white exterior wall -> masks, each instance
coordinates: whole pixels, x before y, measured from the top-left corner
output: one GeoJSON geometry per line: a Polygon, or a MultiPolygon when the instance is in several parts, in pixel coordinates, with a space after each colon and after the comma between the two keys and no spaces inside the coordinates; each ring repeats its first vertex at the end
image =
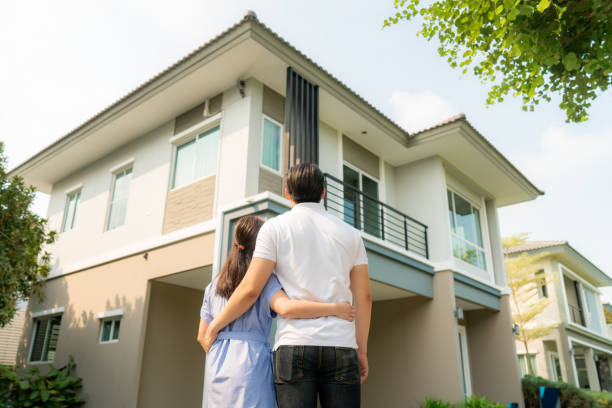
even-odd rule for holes
{"type": "Polygon", "coordinates": [[[219,160],[215,192],[216,192],[216,206],[217,210],[228,204],[236,202],[247,196],[256,194],[258,187],[258,174],[261,143],[261,111],[263,87],[259,82],[252,79],[246,81],[245,97],[241,97],[236,86],[224,92],[221,131],[219,160]]]}
{"type": "Polygon", "coordinates": [[[338,135],[338,131],[325,123],[320,121],[319,126],[319,166],[322,171],[330,174],[337,178],[342,179],[339,162],[341,163],[341,146],[339,146],[341,139],[338,135]]]}
{"type": "Polygon", "coordinates": [[[168,141],[173,135],[174,122],[171,121],[91,164],[54,185],[51,193],[48,211],[49,227],[60,232],[66,198],[65,191],[82,184],[80,200],[78,205],[74,229],[58,234],[56,242],[48,249],[53,255],[54,273],[60,273],[68,267],[92,257],[118,249],[135,242],[142,241],[161,234],[166,194],[168,188],[169,170],[173,145],[168,141]],[[125,224],[109,231],[104,230],[112,192],[113,175],[110,169],[130,159],[134,159],[125,220],[125,224]]]}
{"type": "Polygon", "coordinates": [[[447,263],[446,269],[451,269],[448,264],[452,258],[446,194],[446,186],[444,170],[441,159],[436,156],[397,167],[395,173],[395,195],[398,209],[403,212],[428,226],[428,235],[430,260],[435,263],[447,263]]]}

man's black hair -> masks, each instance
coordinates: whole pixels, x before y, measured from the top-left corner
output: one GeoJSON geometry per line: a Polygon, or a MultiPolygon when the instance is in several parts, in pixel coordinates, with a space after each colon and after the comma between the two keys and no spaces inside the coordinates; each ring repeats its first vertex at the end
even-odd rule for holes
{"type": "Polygon", "coordinates": [[[290,168],[288,171],[286,179],[286,186],[289,194],[295,203],[310,202],[320,202],[324,187],[325,182],[323,173],[316,164],[310,163],[301,163],[290,168]]]}

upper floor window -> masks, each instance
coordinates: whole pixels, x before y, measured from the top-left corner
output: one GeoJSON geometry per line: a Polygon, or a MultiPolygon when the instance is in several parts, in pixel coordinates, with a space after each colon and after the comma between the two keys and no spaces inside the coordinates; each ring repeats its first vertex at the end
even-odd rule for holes
{"type": "Polygon", "coordinates": [[[597,295],[591,290],[585,287],[584,288],[584,294],[586,306],[586,311],[588,316],[589,326],[590,329],[598,333],[602,333],[602,327],[599,316],[599,304],[597,299],[597,295]]]}
{"type": "Polygon", "coordinates": [[[55,315],[46,317],[38,318],[34,320],[34,327],[32,336],[29,362],[50,362],[54,361],[56,351],[58,342],[62,315],[55,315]]]}
{"type": "Polygon", "coordinates": [[[107,223],[107,230],[115,228],[124,224],[128,198],[130,182],[132,175],[132,168],[130,167],[114,175],[113,180],[112,194],[107,223]]]}
{"type": "Polygon", "coordinates": [[[64,210],[64,214],[62,222],[61,231],[62,232],[73,229],[74,227],[76,217],[77,209],[80,198],[80,190],[67,194],[66,201],[64,210]]]}
{"type": "Polygon", "coordinates": [[[100,343],[106,343],[117,342],[119,338],[119,334],[121,318],[119,316],[118,318],[106,319],[101,321],[100,336],[100,343]]]}
{"type": "Polygon", "coordinates": [[[348,186],[344,188],[343,196],[344,220],[351,225],[368,233],[377,237],[381,236],[381,220],[380,205],[378,201],[379,193],[379,185],[377,180],[360,170],[345,164],[343,166],[343,181],[348,186]]]}
{"type": "Polygon", "coordinates": [[[453,255],[457,258],[486,271],[486,264],[480,214],[480,210],[460,195],[447,189],[451,233],[452,239],[453,255]]]}
{"type": "Polygon", "coordinates": [[[536,277],[536,282],[538,294],[539,299],[540,298],[548,298],[548,290],[546,282],[546,276],[544,270],[540,270],[535,273],[536,277]]]}
{"type": "Polygon", "coordinates": [[[177,147],[176,151],[173,177],[172,182],[172,189],[180,187],[191,183],[199,179],[215,174],[217,165],[218,148],[220,129],[221,127],[217,126],[199,134],[193,139],[177,147]]]}
{"type": "Polygon", "coordinates": [[[264,116],[263,124],[262,157],[261,161],[262,165],[276,172],[281,172],[282,142],[282,126],[278,123],[264,116]]]}

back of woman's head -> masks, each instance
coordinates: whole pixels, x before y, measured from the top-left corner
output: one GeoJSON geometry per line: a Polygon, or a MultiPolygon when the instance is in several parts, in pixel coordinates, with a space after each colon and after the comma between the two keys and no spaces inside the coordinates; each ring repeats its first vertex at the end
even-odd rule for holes
{"type": "Polygon", "coordinates": [[[259,216],[249,215],[238,220],[235,227],[233,241],[228,257],[224,264],[218,277],[216,288],[216,292],[220,297],[229,298],[242,280],[250,264],[255,246],[257,235],[265,220],[259,216]]]}

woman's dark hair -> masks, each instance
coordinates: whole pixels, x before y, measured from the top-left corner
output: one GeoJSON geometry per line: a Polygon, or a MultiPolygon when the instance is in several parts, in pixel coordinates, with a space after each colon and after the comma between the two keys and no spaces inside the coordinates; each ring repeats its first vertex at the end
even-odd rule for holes
{"type": "Polygon", "coordinates": [[[287,173],[286,182],[287,190],[292,199],[295,203],[310,202],[319,203],[324,190],[325,182],[323,173],[316,164],[310,163],[300,163],[290,168],[287,173]]]}
{"type": "Polygon", "coordinates": [[[216,293],[222,297],[228,299],[242,280],[250,264],[255,246],[258,233],[265,220],[261,217],[253,215],[249,215],[239,219],[235,227],[233,242],[227,259],[223,265],[220,273],[217,278],[216,293]]]}

